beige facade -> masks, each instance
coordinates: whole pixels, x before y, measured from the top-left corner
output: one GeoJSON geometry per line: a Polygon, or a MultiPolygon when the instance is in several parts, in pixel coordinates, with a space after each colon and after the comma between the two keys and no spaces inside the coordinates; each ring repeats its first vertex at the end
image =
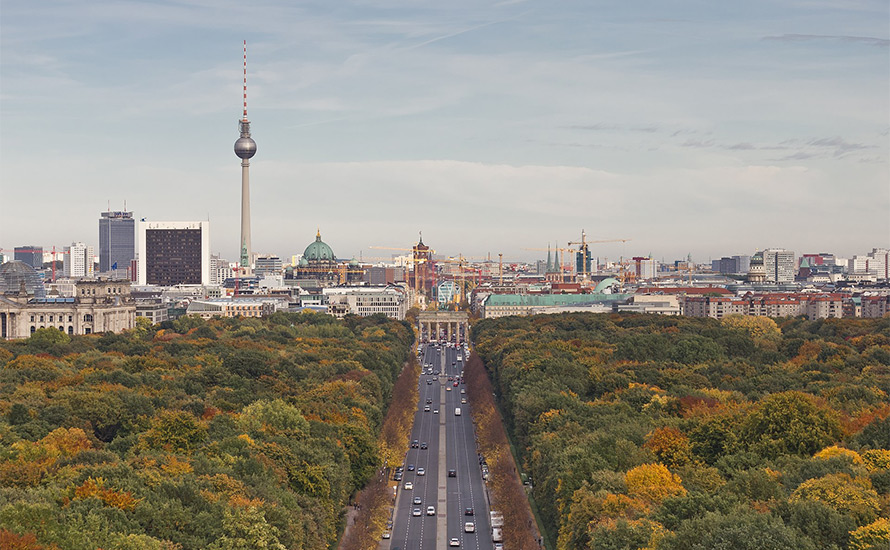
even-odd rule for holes
{"type": "Polygon", "coordinates": [[[135,306],[130,296],[130,281],[100,279],[82,280],[75,283],[75,296],[39,298],[25,295],[5,294],[0,297],[0,338],[7,339],[27,338],[39,328],[55,328],[70,335],[76,335],[106,332],[118,332],[135,327],[135,306]]]}
{"type": "Polygon", "coordinates": [[[435,311],[423,311],[418,314],[418,326],[419,338],[421,342],[453,341],[459,343],[469,341],[469,318],[467,313],[463,312],[435,311]]]}

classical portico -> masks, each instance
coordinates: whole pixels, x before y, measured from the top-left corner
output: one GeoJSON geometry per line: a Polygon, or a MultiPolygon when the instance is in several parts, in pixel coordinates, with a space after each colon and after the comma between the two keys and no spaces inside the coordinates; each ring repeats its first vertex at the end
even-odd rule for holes
{"type": "Polygon", "coordinates": [[[464,312],[438,311],[423,311],[418,314],[418,330],[421,342],[438,342],[436,341],[463,343],[469,341],[469,333],[468,314],[464,312]]]}

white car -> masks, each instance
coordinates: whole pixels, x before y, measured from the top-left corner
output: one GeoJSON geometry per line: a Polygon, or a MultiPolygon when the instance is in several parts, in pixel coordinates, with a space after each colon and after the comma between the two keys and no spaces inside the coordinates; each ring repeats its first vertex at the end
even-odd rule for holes
{"type": "Polygon", "coordinates": [[[387,531],[386,531],[382,534],[382,538],[385,539],[390,539],[391,537],[391,532],[387,531]]]}
{"type": "Polygon", "coordinates": [[[449,546],[454,547],[459,547],[460,545],[459,539],[457,538],[451,538],[449,544],[449,546]]]}
{"type": "Polygon", "coordinates": [[[475,524],[472,522],[466,522],[464,526],[464,530],[465,532],[470,533],[475,532],[475,524]]]}
{"type": "Polygon", "coordinates": [[[414,508],[412,511],[412,516],[413,516],[417,517],[422,515],[421,510],[420,508],[414,508]]]}
{"type": "Polygon", "coordinates": [[[407,490],[413,490],[413,482],[409,482],[411,481],[404,483],[404,489],[407,490]]]}
{"type": "Polygon", "coordinates": [[[419,476],[425,476],[425,469],[423,468],[418,468],[416,472],[416,475],[419,476]]]}
{"type": "Polygon", "coordinates": [[[428,516],[434,516],[436,515],[436,511],[434,507],[432,506],[428,506],[426,510],[427,517],[428,516]]]}

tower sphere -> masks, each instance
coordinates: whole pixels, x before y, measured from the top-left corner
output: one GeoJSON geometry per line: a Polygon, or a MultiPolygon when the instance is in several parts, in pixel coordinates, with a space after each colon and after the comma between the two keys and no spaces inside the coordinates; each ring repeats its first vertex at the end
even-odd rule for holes
{"type": "Polygon", "coordinates": [[[241,137],[234,143],[234,151],[237,156],[242,159],[250,159],[255,155],[257,147],[255,141],[249,137],[241,137]]]}

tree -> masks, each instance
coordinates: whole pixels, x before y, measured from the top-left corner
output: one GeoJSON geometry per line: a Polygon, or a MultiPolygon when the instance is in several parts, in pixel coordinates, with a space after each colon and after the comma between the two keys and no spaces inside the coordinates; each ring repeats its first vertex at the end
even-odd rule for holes
{"type": "Polygon", "coordinates": [[[854,478],[846,474],[830,474],[820,478],[807,480],[795,489],[789,498],[789,502],[806,501],[820,501],[830,506],[837,511],[850,516],[854,518],[858,525],[864,525],[876,519],[880,511],[880,497],[872,488],[867,478],[854,478]]]}
{"type": "Polygon", "coordinates": [[[688,437],[679,430],[671,427],[663,427],[657,429],[650,433],[644,447],[654,453],[662,463],[672,467],[680,466],[688,463],[691,459],[691,446],[688,437]]]}
{"type": "Polygon", "coordinates": [[[642,498],[657,503],[670,496],[685,495],[686,491],[682,486],[679,476],[670,472],[663,464],[654,463],[641,465],[628,471],[625,477],[629,496],[642,498]]]}
{"type": "Polygon", "coordinates": [[[884,550],[890,546],[890,521],[886,518],[880,518],[872,523],[859,528],[851,532],[849,546],[850,550],[884,550]]]}
{"type": "Polygon", "coordinates": [[[783,454],[812,455],[817,451],[838,440],[842,433],[839,421],[834,413],[817,405],[812,397],[800,392],[785,392],[770,395],[760,402],[744,421],[742,428],[742,440],[746,441],[752,450],[767,458],[774,458],[783,454]]]}

